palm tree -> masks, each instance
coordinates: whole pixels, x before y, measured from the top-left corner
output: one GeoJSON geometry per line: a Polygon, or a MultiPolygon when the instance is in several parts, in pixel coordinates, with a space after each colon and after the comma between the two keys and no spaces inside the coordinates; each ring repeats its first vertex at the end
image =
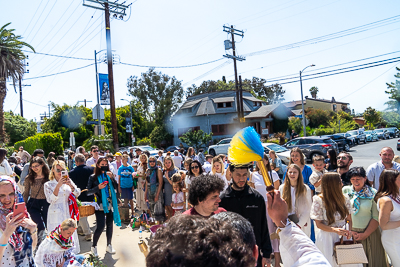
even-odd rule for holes
{"type": "Polygon", "coordinates": [[[313,98],[315,99],[319,90],[318,87],[313,86],[313,88],[312,86],[309,90],[313,98]]]}
{"type": "Polygon", "coordinates": [[[12,29],[5,29],[12,23],[8,23],[0,28],[0,142],[5,142],[4,121],[4,113],[3,106],[4,102],[7,92],[6,82],[8,79],[13,81],[12,82],[15,90],[16,82],[23,76],[24,70],[24,63],[22,62],[26,57],[21,49],[25,46],[29,48],[33,51],[35,51],[33,47],[25,42],[21,41],[22,37],[13,33],[16,30],[12,29]]]}

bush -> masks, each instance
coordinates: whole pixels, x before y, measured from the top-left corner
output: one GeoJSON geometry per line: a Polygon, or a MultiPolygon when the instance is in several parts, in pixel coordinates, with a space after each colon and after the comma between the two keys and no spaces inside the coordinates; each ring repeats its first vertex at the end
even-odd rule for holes
{"type": "Polygon", "coordinates": [[[299,134],[302,130],[302,120],[299,118],[291,117],[289,120],[288,125],[289,131],[295,130],[295,132],[299,134]]]}
{"type": "Polygon", "coordinates": [[[107,134],[105,135],[100,135],[96,136],[94,135],[92,136],[88,139],[83,142],[83,147],[84,147],[86,151],[90,151],[90,147],[94,145],[98,146],[99,149],[104,151],[108,149],[113,153],[115,152],[112,141],[113,141],[112,136],[111,134],[107,134]]]}
{"type": "Polygon", "coordinates": [[[145,145],[151,145],[151,141],[149,137],[145,137],[141,139],[138,139],[137,143],[136,141],[136,145],[140,146],[145,145]]]}
{"type": "Polygon", "coordinates": [[[14,143],[14,147],[17,151],[20,146],[23,146],[25,150],[31,154],[33,154],[34,150],[39,149],[43,149],[47,158],[48,152],[53,152],[57,155],[63,155],[63,140],[60,133],[44,133],[42,134],[37,134],[33,136],[29,137],[24,140],[14,143]]]}
{"type": "Polygon", "coordinates": [[[330,135],[335,133],[334,130],[335,129],[329,128],[319,128],[315,129],[315,135],[317,136],[326,135],[330,135]]]}

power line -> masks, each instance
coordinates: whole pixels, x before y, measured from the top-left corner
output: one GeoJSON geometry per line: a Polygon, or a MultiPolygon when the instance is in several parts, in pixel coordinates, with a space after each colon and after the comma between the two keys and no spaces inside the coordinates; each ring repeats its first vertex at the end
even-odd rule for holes
{"type": "Polygon", "coordinates": [[[48,77],[60,74],[62,74],[70,72],[77,70],[79,70],[93,65],[96,63],[91,63],[91,64],[81,67],[65,71],[51,74],[40,76],[28,78],[23,79],[26,80],[30,80],[35,79],[48,77]]]}
{"type": "Polygon", "coordinates": [[[35,34],[34,34],[32,39],[31,39],[30,43],[32,43],[35,38],[40,30],[47,19],[49,15],[58,1],[59,0],[55,0],[54,4],[53,5],[47,14],[41,25],[39,27],[35,34]]]}
{"type": "Polygon", "coordinates": [[[48,106],[41,105],[27,100],[23,99],[24,102],[27,102],[31,104],[43,107],[47,107],[48,106]]]}
{"type": "MultiPolygon", "coordinates": [[[[45,10],[47,6],[50,1],[51,0],[48,0],[46,4],[38,18],[36,22],[36,23],[32,24],[34,25],[38,24],[37,23],[40,19],[41,18],[43,13],[45,10]]],[[[30,30],[28,36],[26,38],[27,41],[29,37],[33,31],[33,27],[31,31],[30,30]]]]}
{"type": "Polygon", "coordinates": [[[28,24],[28,25],[22,35],[23,36],[25,36],[25,34],[31,24],[31,23],[33,20],[43,1],[44,0],[41,0],[40,5],[39,3],[38,7],[34,13],[29,23],[28,24]]]}
{"type": "Polygon", "coordinates": [[[218,59],[202,63],[195,64],[191,65],[175,66],[156,66],[146,65],[142,65],[127,63],[120,63],[121,65],[125,65],[137,67],[154,68],[184,68],[195,67],[210,64],[212,63],[217,62],[224,59],[225,58],[220,58],[218,59]]]}

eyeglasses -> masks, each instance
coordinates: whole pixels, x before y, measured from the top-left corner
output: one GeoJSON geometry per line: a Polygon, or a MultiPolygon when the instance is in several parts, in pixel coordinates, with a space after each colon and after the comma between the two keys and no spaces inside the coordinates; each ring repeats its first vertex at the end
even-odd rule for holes
{"type": "Polygon", "coordinates": [[[197,164],[196,166],[192,166],[191,169],[199,169],[199,166],[197,164]]]}
{"type": "Polygon", "coordinates": [[[61,173],[60,172],[64,171],[64,169],[60,169],[56,168],[55,170],[57,173],[61,173]]]}
{"type": "Polygon", "coordinates": [[[32,165],[32,168],[38,168],[42,165],[40,164],[36,164],[38,165],[32,165]]]}
{"type": "Polygon", "coordinates": [[[345,156],[338,156],[337,159],[340,160],[345,160],[348,158],[345,156]]]}
{"type": "Polygon", "coordinates": [[[157,161],[153,160],[149,160],[149,163],[155,163],[157,161]]]}

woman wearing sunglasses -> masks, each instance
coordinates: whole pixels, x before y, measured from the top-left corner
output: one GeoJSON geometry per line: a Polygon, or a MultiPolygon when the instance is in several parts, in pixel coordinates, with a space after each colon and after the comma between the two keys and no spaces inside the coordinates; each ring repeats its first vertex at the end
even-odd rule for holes
{"type": "Polygon", "coordinates": [[[27,210],[31,216],[32,220],[37,224],[39,236],[41,236],[47,224],[47,219],[49,204],[46,200],[44,189],[44,184],[49,181],[49,177],[50,171],[44,160],[40,157],[34,157],[31,161],[29,165],[29,169],[28,174],[24,182],[25,188],[23,195],[24,202],[27,203],[27,210]]]}
{"type": "Polygon", "coordinates": [[[121,226],[121,222],[118,209],[118,202],[115,189],[119,187],[113,174],[110,170],[108,161],[106,157],[100,157],[95,165],[94,174],[91,175],[89,179],[87,188],[88,190],[87,195],[96,195],[97,202],[101,208],[95,211],[96,221],[96,229],[93,236],[93,243],[90,251],[96,256],[98,256],[97,249],[97,243],[105,227],[106,227],[106,231],[107,243],[106,252],[113,254],[116,252],[111,245],[113,230],[113,222],[118,226],[121,226]]]}
{"type": "MultiPolygon", "coordinates": [[[[76,198],[80,195],[81,191],[68,176],[65,163],[64,161],[56,160],[53,164],[49,177],[49,181],[44,184],[44,190],[47,201],[50,205],[48,210],[47,227],[48,232],[55,230],[64,220],[71,218],[79,220],[79,213],[77,205],[76,198]]],[[[80,251],[80,247],[77,232],[74,232],[73,236],[72,236],[75,248],[74,253],[78,254],[80,251]]]]}
{"type": "Polygon", "coordinates": [[[145,201],[149,203],[150,207],[151,216],[158,221],[164,220],[164,208],[163,204],[164,202],[163,195],[161,192],[163,185],[163,176],[162,171],[157,165],[155,156],[150,156],[148,162],[148,168],[146,172],[145,198],[145,201]],[[156,211],[156,206],[158,203],[158,208],[156,211]]]}
{"type": "Polygon", "coordinates": [[[202,175],[204,171],[199,161],[197,160],[195,160],[191,162],[189,166],[189,174],[192,179],[195,177],[202,175]]]}

